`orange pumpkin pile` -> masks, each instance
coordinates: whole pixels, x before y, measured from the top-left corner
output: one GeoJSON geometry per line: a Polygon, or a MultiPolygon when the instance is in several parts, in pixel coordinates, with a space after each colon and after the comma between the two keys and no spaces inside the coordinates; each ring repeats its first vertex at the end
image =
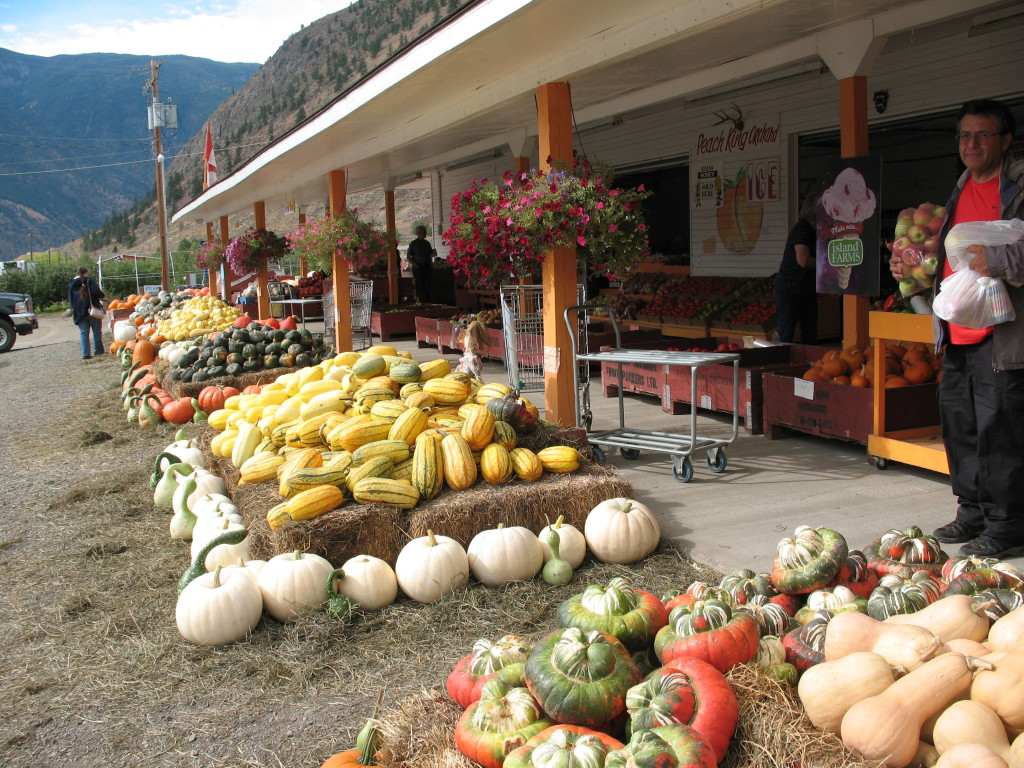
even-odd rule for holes
{"type": "MultiPolygon", "coordinates": [[[[898,343],[887,344],[884,359],[886,369],[884,383],[885,388],[922,384],[941,378],[941,355],[936,355],[923,343],[913,342],[905,345],[898,343]]],[[[864,388],[872,387],[875,379],[872,349],[853,346],[842,350],[829,350],[802,375],[805,380],[829,382],[864,388]]]]}

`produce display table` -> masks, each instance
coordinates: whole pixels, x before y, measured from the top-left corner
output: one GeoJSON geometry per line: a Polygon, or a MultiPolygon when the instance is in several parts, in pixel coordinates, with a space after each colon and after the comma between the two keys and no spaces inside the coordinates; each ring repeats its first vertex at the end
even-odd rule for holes
{"type": "MultiPolygon", "coordinates": [[[[899,424],[900,414],[893,411],[885,388],[874,390],[874,415],[871,434],[866,438],[869,457],[879,469],[885,468],[888,461],[895,461],[949,474],[948,461],[937,418],[932,423],[914,428],[901,428],[899,424]]],[[[894,340],[933,343],[931,315],[914,315],[898,313],[869,312],[869,335],[872,340],[875,370],[882,370],[886,342],[894,340]]]]}
{"type": "Polygon", "coordinates": [[[298,316],[302,326],[305,330],[307,319],[323,319],[324,311],[321,297],[314,298],[271,300],[271,317],[298,316]],[[274,312],[274,307],[281,307],[281,315],[274,312]],[[310,308],[307,314],[307,307],[310,308]]]}
{"type": "MultiPolygon", "coordinates": [[[[763,396],[762,377],[766,372],[796,368],[802,373],[810,362],[821,357],[827,349],[822,347],[803,345],[779,345],[738,350],[740,371],[738,398],[733,391],[733,373],[731,364],[705,366],[698,369],[697,406],[703,409],[732,414],[733,402],[738,404],[747,434],[763,434],[763,396]]],[[[659,397],[664,412],[679,415],[688,411],[692,389],[690,368],[683,366],[669,366],[636,362],[623,364],[622,388],[626,392],[659,397]]],[[[623,346],[633,349],[701,349],[713,353],[720,345],[734,342],[735,338],[721,337],[693,339],[685,342],[665,341],[623,341],[623,346]]],[[[601,364],[602,391],[606,397],[616,396],[618,389],[617,365],[601,364]]]]}
{"type": "Polygon", "coordinates": [[[397,335],[415,335],[416,327],[415,322],[417,317],[436,318],[445,318],[450,317],[458,312],[457,307],[445,305],[439,305],[405,309],[394,309],[390,311],[372,311],[370,319],[371,332],[380,337],[382,341],[387,341],[397,335]]]}

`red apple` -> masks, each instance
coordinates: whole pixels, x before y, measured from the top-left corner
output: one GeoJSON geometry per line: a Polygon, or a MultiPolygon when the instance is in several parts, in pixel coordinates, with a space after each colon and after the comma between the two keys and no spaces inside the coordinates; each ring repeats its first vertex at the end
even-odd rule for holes
{"type": "Polygon", "coordinates": [[[913,214],[913,223],[922,227],[926,227],[933,217],[933,206],[926,203],[918,207],[913,214]]]}

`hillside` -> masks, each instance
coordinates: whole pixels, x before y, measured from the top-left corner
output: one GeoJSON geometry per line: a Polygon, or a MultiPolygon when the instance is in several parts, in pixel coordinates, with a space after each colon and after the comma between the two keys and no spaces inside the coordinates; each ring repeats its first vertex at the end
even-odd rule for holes
{"type": "MultiPolygon", "coordinates": [[[[0,88],[5,106],[0,111],[0,261],[26,254],[31,244],[35,251],[62,247],[65,242],[99,226],[112,212],[124,210],[136,200],[154,194],[152,133],[147,126],[148,83],[150,74],[149,57],[103,53],[41,57],[0,49],[0,88]]],[[[224,100],[240,90],[258,68],[256,63],[226,63],[186,56],[167,56],[160,60],[159,95],[162,102],[169,97],[178,105],[179,130],[163,132],[165,156],[174,157],[182,150],[184,141],[201,131],[207,118],[224,100]]]]}
{"type": "MultiPolygon", "coordinates": [[[[323,109],[376,68],[461,8],[471,4],[471,0],[359,0],[345,9],[322,18],[289,37],[274,55],[235,93],[228,97],[207,116],[211,122],[220,178],[224,178],[265,147],[323,109]]],[[[172,212],[201,193],[201,158],[206,134],[199,130],[182,147],[181,153],[169,167],[167,182],[168,211],[172,212]]],[[[101,252],[157,250],[155,205],[119,218],[135,224],[127,237],[121,236],[122,226],[107,226],[88,239],[89,250],[101,252]]],[[[407,231],[413,220],[430,214],[424,191],[410,191],[397,196],[399,232],[407,231]]],[[[172,226],[167,239],[172,250],[184,239],[205,239],[205,227],[195,222],[172,226]]],[[[374,193],[354,195],[350,203],[378,219],[382,214],[382,196],[374,193]]],[[[296,216],[291,211],[267,209],[268,227],[283,232],[295,226],[296,216]]],[[[243,214],[232,218],[231,231],[237,233],[252,224],[252,216],[243,214]]],[[[310,210],[308,216],[322,215],[322,210],[310,210]]]]}

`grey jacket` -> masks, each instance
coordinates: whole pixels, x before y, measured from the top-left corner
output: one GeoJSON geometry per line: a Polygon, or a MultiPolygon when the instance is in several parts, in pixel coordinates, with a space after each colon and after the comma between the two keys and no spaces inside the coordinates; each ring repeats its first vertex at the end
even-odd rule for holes
{"type": "MultiPolygon", "coordinates": [[[[1016,315],[1016,320],[995,325],[993,333],[993,366],[995,370],[1024,369],[1024,285],[1015,288],[1011,283],[1024,284],[1024,239],[1008,246],[991,246],[986,248],[987,265],[992,276],[1005,279],[1008,293],[1016,315]]],[[[1007,157],[1000,172],[1001,219],[1024,218],[1024,159],[1012,162],[1007,157]]],[[[952,222],[956,204],[969,176],[969,171],[965,171],[958,181],[947,206],[947,219],[940,234],[940,243],[944,243],[952,222]]],[[[936,317],[932,320],[936,349],[940,349],[948,340],[948,323],[936,317]]],[[[940,263],[936,271],[937,277],[942,274],[946,258],[945,249],[940,247],[940,263]]],[[[939,291],[939,282],[935,281],[935,290],[939,291]]]]}

